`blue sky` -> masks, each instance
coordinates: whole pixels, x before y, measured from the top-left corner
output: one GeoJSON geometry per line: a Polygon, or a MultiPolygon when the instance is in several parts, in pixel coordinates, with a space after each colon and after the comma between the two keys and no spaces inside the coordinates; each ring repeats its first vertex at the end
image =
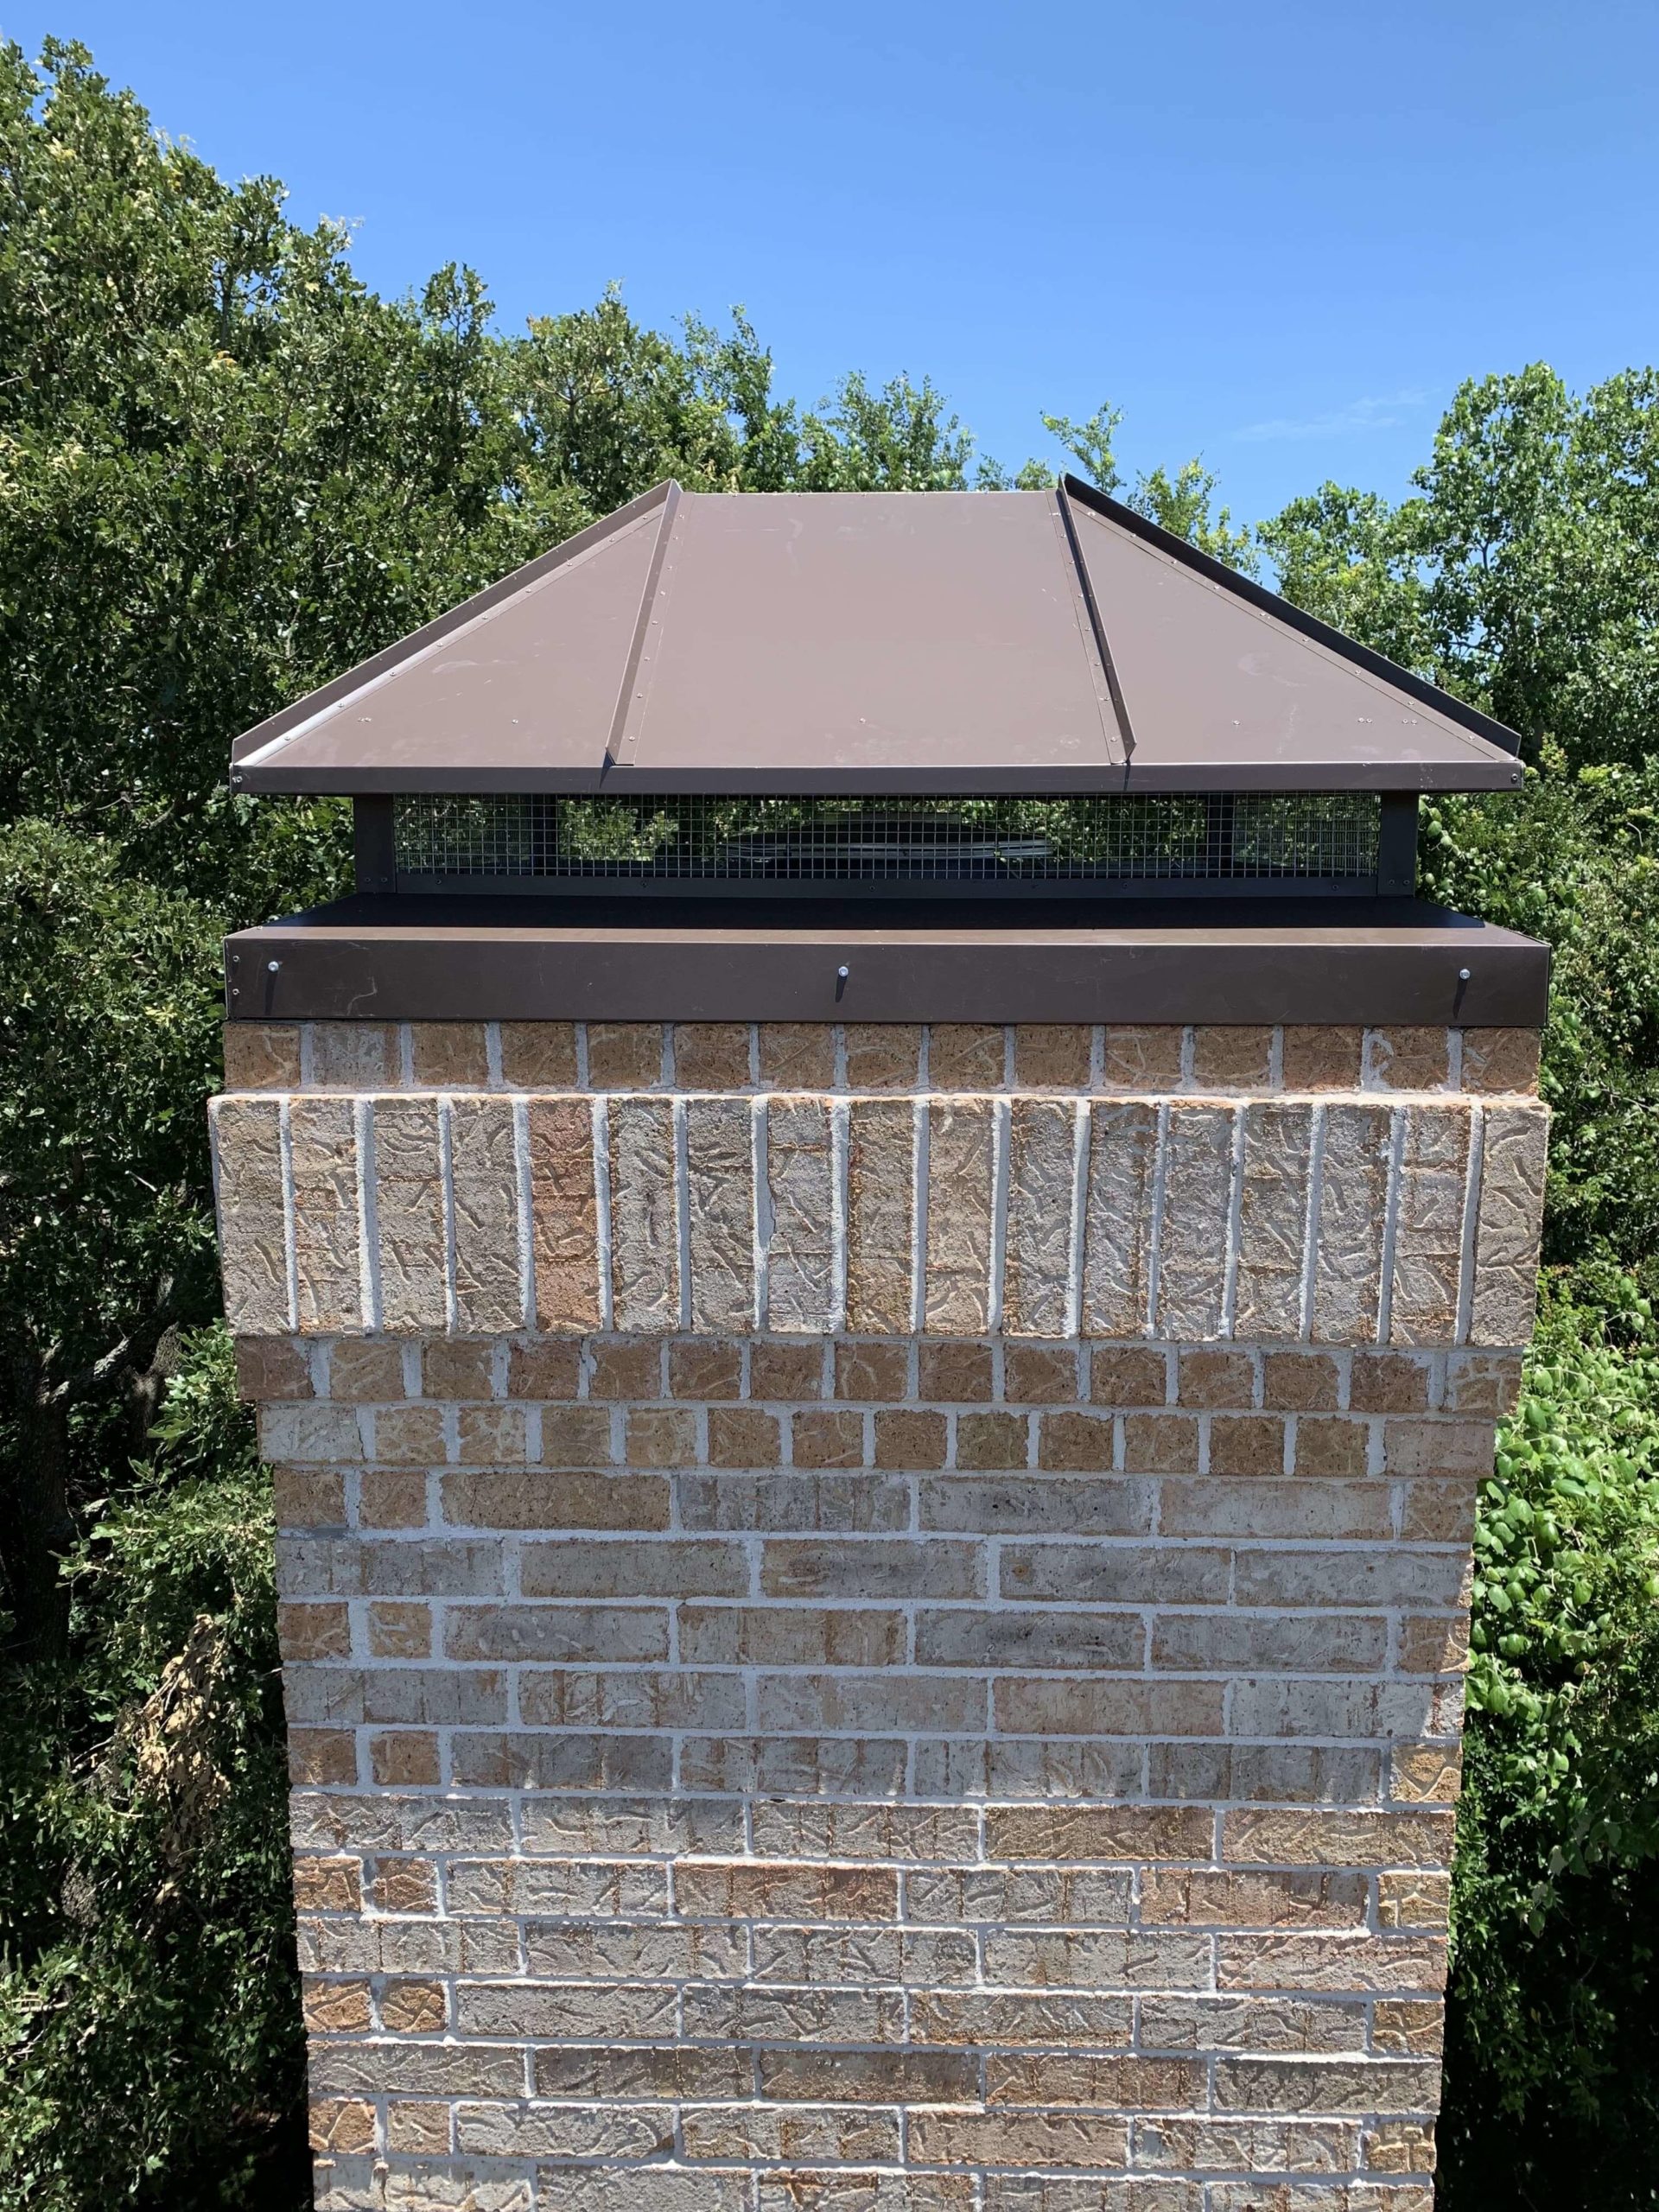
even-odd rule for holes
{"type": "Polygon", "coordinates": [[[834,10],[643,0],[624,6],[290,0],[276,10],[206,0],[60,0],[49,10],[0,3],[0,27],[34,51],[44,32],[81,38],[164,127],[232,175],[268,170],[287,180],[295,216],[353,219],[358,268],[378,288],[399,292],[452,257],[482,270],[505,323],[588,302],[613,277],[640,315],[658,321],[743,302],[776,357],[781,388],[815,400],[844,368],[932,374],[987,449],[1009,465],[1050,446],[1039,411],[1085,414],[1107,396],[1126,410],[1120,454],[1131,467],[1204,454],[1236,515],[1255,518],[1328,476],[1398,493],[1459,378],[1547,358],[1577,385],[1659,355],[1659,223],[1655,201],[1659,10],[1651,0],[1397,0],[1385,8],[1333,0],[1157,0],[1157,5],[874,6],[852,0],[834,10]]]}

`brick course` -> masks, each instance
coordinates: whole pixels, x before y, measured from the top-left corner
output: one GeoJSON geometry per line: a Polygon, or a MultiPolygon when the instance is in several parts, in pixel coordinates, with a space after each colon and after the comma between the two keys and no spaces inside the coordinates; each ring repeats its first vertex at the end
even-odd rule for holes
{"type": "Polygon", "coordinates": [[[214,1128],[228,1307],[276,1481],[296,1857],[321,2205],[730,2212],[1240,2212],[1265,2204],[1428,2212],[1471,1508],[1529,1329],[1545,1131],[1524,1033],[517,1024],[237,1029],[214,1128]]]}

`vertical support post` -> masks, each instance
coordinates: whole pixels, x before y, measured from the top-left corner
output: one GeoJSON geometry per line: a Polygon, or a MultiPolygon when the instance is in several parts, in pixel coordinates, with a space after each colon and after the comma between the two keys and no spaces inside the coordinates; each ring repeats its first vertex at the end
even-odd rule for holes
{"type": "Polygon", "coordinates": [[[1380,896],[1410,897],[1415,891],[1419,802],[1417,794],[1411,792],[1386,792],[1380,795],[1380,816],[1377,855],[1376,893],[1380,896]]]}
{"type": "Polygon", "coordinates": [[[390,795],[353,798],[354,868],[355,889],[359,893],[391,893],[396,890],[396,861],[394,800],[390,795]]]}
{"type": "Polygon", "coordinates": [[[1208,794],[1205,802],[1205,874],[1213,880],[1225,880],[1232,875],[1234,864],[1236,817],[1236,794],[1230,792],[1208,794]]]}

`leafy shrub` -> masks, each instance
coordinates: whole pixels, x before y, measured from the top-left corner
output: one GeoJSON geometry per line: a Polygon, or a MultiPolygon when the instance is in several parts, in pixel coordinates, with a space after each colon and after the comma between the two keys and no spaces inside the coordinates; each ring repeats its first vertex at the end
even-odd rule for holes
{"type": "Polygon", "coordinates": [[[0,1797],[8,1848],[0,1857],[0,2202],[31,2212],[76,2212],[117,2201],[176,2212],[304,2202],[303,2143],[294,2133],[301,2070],[276,1656],[269,1478],[256,1459],[251,1420],[235,1399],[233,1351],[220,1326],[186,1337],[151,1460],[102,1512],[69,1562],[75,1664],[33,1670],[29,1694],[0,1709],[0,1797]]]}
{"type": "Polygon", "coordinates": [[[1454,1894],[1454,1960],[1441,2202],[1452,2212],[1510,2205],[1630,2207],[1659,2202],[1659,2031],[1653,2005],[1659,1936],[1653,1865],[1659,1846],[1659,1365],[1650,1307],[1628,1278],[1602,1276],[1593,1306],[1559,1286],[1547,1296],[1518,1412],[1501,1430],[1494,1475],[1483,1487],[1477,1537],[1463,1809],[1454,1894]]]}

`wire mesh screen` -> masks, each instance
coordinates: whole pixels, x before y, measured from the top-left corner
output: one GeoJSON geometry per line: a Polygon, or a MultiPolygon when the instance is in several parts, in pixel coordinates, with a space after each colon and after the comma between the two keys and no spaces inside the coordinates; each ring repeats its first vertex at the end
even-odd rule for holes
{"type": "Polygon", "coordinates": [[[1380,808],[1375,793],[954,798],[950,799],[678,796],[614,798],[407,796],[396,800],[397,865],[400,877],[784,881],[1021,880],[1354,880],[1376,875],[1380,808]]]}

